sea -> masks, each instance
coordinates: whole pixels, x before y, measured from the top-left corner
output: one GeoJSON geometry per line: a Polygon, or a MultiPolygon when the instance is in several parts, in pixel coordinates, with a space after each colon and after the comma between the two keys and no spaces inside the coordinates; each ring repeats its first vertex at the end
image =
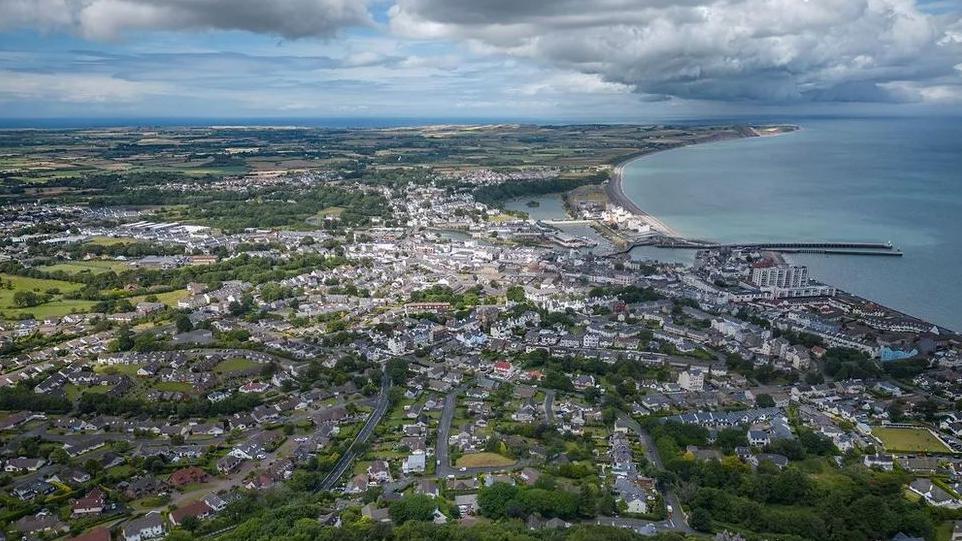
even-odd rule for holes
{"type": "MultiPolygon", "coordinates": [[[[799,254],[788,256],[792,262],[807,265],[816,279],[950,329],[962,332],[962,118],[821,118],[784,121],[800,125],[800,131],[772,137],[741,139],[691,146],[653,154],[631,162],[624,170],[623,190],[640,208],[659,218],[686,237],[724,242],[804,241],[854,241],[891,242],[905,253],[903,257],[799,254]]],[[[694,256],[691,251],[647,247],[634,250],[633,257],[686,262],[694,256]]]]}

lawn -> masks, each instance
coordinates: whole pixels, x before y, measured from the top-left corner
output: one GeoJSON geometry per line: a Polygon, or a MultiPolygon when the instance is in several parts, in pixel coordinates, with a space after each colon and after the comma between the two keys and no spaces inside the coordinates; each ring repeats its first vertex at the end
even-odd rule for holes
{"type": "Polygon", "coordinates": [[[496,453],[486,452],[466,454],[457,459],[456,467],[476,468],[474,467],[504,467],[513,465],[517,462],[515,460],[496,453]]]}
{"type": "Polygon", "coordinates": [[[129,265],[125,261],[102,260],[89,260],[87,261],[73,261],[55,264],[42,267],[41,270],[49,272],[55,272],[60,271],[69,274],[76,274],[84,272],[88,272],[95,275],[111,271],[120,273],[130,269],[129,265]]]}
{"type": "Polygon", "coordinates": [[[218,374],[226,374],[243,372],[252,368],[259,366],[259,364],[249,359],[241,357],[235,357],[237,358],[226,359],[215,366],[214,372],[218,374]]]}
{"type": "Polygon", "coordinates": [[[872,427],[872,435],[879,439],[887,451],[947,453],[952,451],[928,430],[923,428],[872,427]]]}
{"type": "Polygon", "coordinates": [[[137,373],[141,366],[136,364],[118,364],[116,365],[98,365],[94,367],[94,371],[99,374],[114,374],[112,375],[121,374],[131,376],[136,376],[137,373]]]}
{"type": "Polygon", "coordinates": [[[4,274],[0,274],[0,313],[4,317],[11,318],[25,313],[32,314],[37,318],[59,317],[74,312],[82,312],[88,310],[95,303],[91,301],[63,299],[61,294],[76,291],[82,288],[83,284],[59,280],[51,280],[4,274]],[[40,305],[28,307],[19,307],[14,304],[14,295],[20,291],[30,291],[41,293],[54,289],[58,290],[51,301],[40,305]]]}
{"type": "Polygon", "coordinates": [[[72,384],[68,384],[65,388],[65,394],[68,399],[72,401],[79,399],[81,395],[88,394],[106,394],[112,387],[99,385],[89,386],[79,386],[72,384]]]}
{"type": "Polygon", "coordinates": [[[189,393],[193,391],[193,387],[191,384],[183,382],[156,382],[153,386],[156,390],[164,392],[176,392],[189,393]]]}
{"type": "Polygon", "coordinates": [[[120,238],[101,236],[91,238],[87,243],[104,246],[109,246],[119,244],[131,243],[136,242],[133,238],[120,237],[120,238]]]}
{"type": "Polygon", "coordinates": [[[518,216],[513,215],[504,213],[499,214],[488,217],[488,221],[498,224],[515,221],[519,219],[518,216]]]}
{"type": "MultiPolygon", "coordinates": [[[[157,298],[157,302],[163,303],[169,307],[175,307],[178,301],[188,296],[188,293],[186,289],[180,289],[162,293],[151,294],[157,298]]],[[[144,302],[149,295],[142,295],[129,298],[130,302],[135,303],[144,302]]]]}

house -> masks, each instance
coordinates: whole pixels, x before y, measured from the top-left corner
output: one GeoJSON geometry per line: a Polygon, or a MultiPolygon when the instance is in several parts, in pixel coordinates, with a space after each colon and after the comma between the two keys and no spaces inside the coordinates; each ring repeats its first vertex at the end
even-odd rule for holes
{"type": "Polygon", "coordinates": [[[9,473],[30,472],[36,471],[46,463],[46,460],[42,458],[30,458],[21,457],[9,459],[4,466],[4,471],[9,473]]]}
{"type": "Polygon", "coordinates": [[[493,370],[493,375],[502,379],[506,380],[511,378],[515,374],[515,370],[514,366],[510,363],[502,360],[494,363],[493,370]]]}
{"type": "Polygon", "coordinates": [[[123,491],[124,496],[131,499],[138,499],[150,495],[157,495],[166,492],[167,488],[164,483],[153,477],[144,475],[133,477],[117,486],[123,491]]]}
{"type": "Polygon", "coordinates": [[[755,430],[748,430],[747,435],[747,440],[751,446],[759,447],[763,447],[771,443],[771,436],[767,431],[755,430]]]}
{"type": "Polygon", "coordinates": [[[59,518],[45,510],[42,510],[35,515],[29,515],[21,518],[13,523],[14,529],[23,533],[33,536],[44,533],[58,533],[67,531],[68,527],[59,518]]]}
{"type": "Polygon", "coordinates": [[[364,506],[361,510],[362,517],[363,516],[370,519],[375,522],[379,522],[386,523],[391,521],[388,508],[378,508],[373,501],[364,506]]]}
{"type": "Polygon", "coordinates": [[[789,464],[789,459],[783,455],[770,453],[762,453],[753,456],[748,459],[749,464],[756,467],[762,463],[767,462],[772,464],[779,469],[784,469],[789,464]]]}
{"type": "Polygon", "coordinates": [[[648,512],[647,494],[645,490],[632,480],[624,477],[618,477],[614,483],[614,491],[625,505],[627,513],[644,514],[648,512]]]}
{"type": "Polygon", "coordinates": [[[436,498],[441,494],[436,480],[432,479],[422,479],[415,485],[415,493],[431,496],[436,498]]]}
{"type": "Polygon", "coordinates": [[[374,460],[367,470],[369,483],[379,484],[388,483],[393,481],[390,471],[390,469],[386,461],[382,460],[374,460]]]}
{"type": "Polygon", "coordinates": [[[678,379],[678,385],[684,390],[692,392],[700,392],[704,390],[704,383],[705,377],[704,372],[701,368],[692,367],[680,373],[678,379]]]}
{"type": "Polygon", "coordinates": [[[449,480],[447,483],[447,488],[452,491],[469,491],[478,489],[479,483],[477,479],[472,477],[468,479],[459,479],[449,480]]]}
{"type": "Polygon", "coordinates": [[[541,473],[537,469],[530,467],[524,467],[518,475],[525,484],[530,486],[535,484],[541,478],[541,473]]]}
{"type": "Polygon", "coordinates": [[[892,455],[876,454],[874,455],[865,455],[863,459],[863,464],[869,468],[878,468],[887,471],[892,471],[894,468],[894,458],[892,455]]]}
{"type": "Polygon", "coordinates": [[[121,531],[124,541],[144,541],[161,537],[165,535],[164,524],[160,512],[154,511],[142,517],[131,521],[124,525],[121,531]]]}
{"type": "Polygon", "coordinates": [[[576,390],[580,391],[584,391],[595,386],[595,381],[593,376],[589,375],[580,375],[574,379],[572,383],[576,390]]]}
{"type": "Polygon", "coordinates": [[[462,516],[476,514],[479,508],[477,498],[477,494],[464,494],[455,496],[455,503],[462,516]]]}
{"type": "Polygon", "coordinates": [[[368,487],[368,476],[362,473],[355,476],[352,479],[345,487],[345,493],[350,494],[357,494],[365,492],[368,487]]]}
{"type": "Polygon", "coordinates": [[[178,487],[196,483],[203,483],[208,481],[209,475],[199,467],[193,466],[174,471],[170,476],[168,481],[171,486],[178,487]]]}
{"type": "Polygon", "coordinates": [[[227,475],[237,470],[243,463],[244,459],[232,454],[228,454],[217,461],[217,470],[223,475],[227,475]]]}
{"type": "Polygon", "coordinates": [[[169,517],[171,522],[174,526],[180,526],[186,518],[192,517],[199,520],[210,516],[212,510],[204,500],[199,500],[188,503],[171,512],[169,517]]]}
{"type": "Polygon", "coordinates": [[[913,492],[921,496],[931,505],[951,509],[957,509],[962,508],[962,502],[952,496],[945,490],[933,483],[931,479],[925,478],[917,478],[909,484],[909,489],[913,492]]]}
{"type": "Polygon", "coordinates": [[[72,515],[75,517],[84,517],[100,515],[103,512],[106,501],[106,496],[100,488],[96,487],[87,493],[84,497],[73,502],[72,509],[72,515]]]}
{"type": "Polygon", "coordinates": [[[413,453],[406,458],[402,465],[402,470],[405,474],[418,473],[423,473],[426,467],[425,454],[423,453],[413,453]]]}

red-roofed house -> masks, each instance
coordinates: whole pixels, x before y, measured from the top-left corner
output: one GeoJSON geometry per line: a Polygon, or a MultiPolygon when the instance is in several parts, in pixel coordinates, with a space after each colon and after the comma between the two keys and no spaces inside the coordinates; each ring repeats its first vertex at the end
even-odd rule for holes
{"type": "Polygon", "coordinates": [[[74,517],[94,516],[102,514],[106,500],[105,494],[99,487],[95,487],[87,493],[84,497],[73,502],[72,509],[72,513],[74,517]]]}
{"type": "Polygon", "coordinates": [[[512,364],[506,361],[499,361],[494,364],[494,375],[495,375],[504,379],[507,379],[513,376],[515,370],[512,364]]]}
{"type": "Polygon", "coordinates": [[[208,474],[203,469],[194,466],[178,470],[172,473],[169,479],[169,484],[175,487],[181,487],[189,484],[206,482],[209,478],[208,474]]]}
{"type": "Polygon", "coordinates": [[[170,513],[170,521],[175,526],[180,526],[185,518],[190,517],[194,517],[198,519],[202,519],[208,517],[212,511],[208,504],[202,500],[198,500],[187,504],[175,510],[170,513]]]}

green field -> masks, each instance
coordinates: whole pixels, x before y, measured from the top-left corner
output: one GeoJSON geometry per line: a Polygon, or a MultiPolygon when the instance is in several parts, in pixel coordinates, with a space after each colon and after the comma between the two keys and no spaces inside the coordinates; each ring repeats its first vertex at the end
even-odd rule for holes
{"type": "Polygon", "coordinates": [[[240,357],[228,359],[221,362],[214,368],[214,372],[218,374],[226,374],[242,372],[255,367],[259,366],[259,364],[251,360],[240,357]]]}
{"type": "Polygon", "coordinates": [[[107,246],[137,242],[133,238],[129,238],[119,237],[121,238],[97,236],[99,237],[94,237],[89,240],[88,243],[98,245],[107,246]]]}
{"type": "Polygon", "coordinates": [[[946,453],[950,453],[951,449],[947,447],[927,429],[921,428],[906,428],[884,427],[872,427],[872,435],[881,441],[886,451],[946,453]]]}
{"type": "MultiPolygon", "coordinates": [[[[183,289],[173,291],[153,294],[153,296],[157,298],[157,302],[162,303],[170,307],[175,307],[178,301],[188,296],[188,292],[183,289]]],[[[141,295],[129,298],[130,302],[136,304],[140,302],[144,302],[149,295],[141,295]]]]}
{"type": "Polygon", "coordinates": [[[64,272],[70,274],[75,274],[85,272],[89,272],[92,274],[99,274],[111,271],[118,273],[131,269],[126,262],[121,261],[101,260],[90,260],[88,261],[74,261],[45,266],[40,269],[49,272],[64,272]]]}
{"type": "Polygon", "coordinates": [[[460,457],[456,462],[456,467],[465,467],[469,468],[480,467],[506,467],[515,464],[515,460],[496,453],[486,452],[467,454],[460,457]]]}
{"type": "Polygon", "coordinates": [[[0,273],[0,315],[5,318],[16,318],[21,314],[32,314],[39,319],[61,317],[70,313],[87,311],[95,303],[91,301],[62,299],[62,294],[76,291],[82,288],[83,284],[59,280],[51,280],[10,275],[0,273]],[[38,293],[42,293],[53,289],[60,290],[49,302],[35,306],[27,307],[17,307],[14,301],[15,294],[20,291],[32,291],[38,293]]]}

